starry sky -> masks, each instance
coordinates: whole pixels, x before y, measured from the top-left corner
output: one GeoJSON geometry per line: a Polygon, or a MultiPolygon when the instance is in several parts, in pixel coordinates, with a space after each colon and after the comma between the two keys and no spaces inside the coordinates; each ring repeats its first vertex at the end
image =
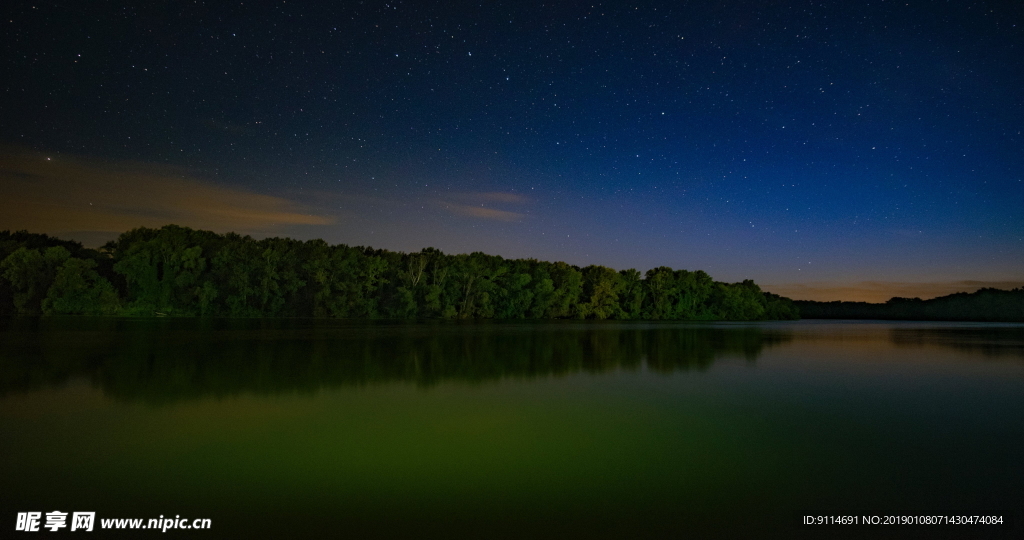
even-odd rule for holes
{"type": "Polygon", "coordinates": [[[200,228],[415,251],[424,247],[645,270],[657,266],[706,271],[722,282],[753,279],[767,290],[800,299],[883,301],[891,296],[930,297],[984,286],[1015,287],[1024,281],[1024,2],[872,1],[466,2],[363,2],[4,2],[0,35],[0,229],[30,229],[97,245],[132,227],[173,223],[200,228]]]}

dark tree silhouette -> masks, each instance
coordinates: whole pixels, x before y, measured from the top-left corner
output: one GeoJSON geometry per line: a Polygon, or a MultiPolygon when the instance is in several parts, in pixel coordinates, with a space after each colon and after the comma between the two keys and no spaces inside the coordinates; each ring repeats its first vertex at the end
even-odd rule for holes
{"type": "Polygon", "coordinates": [[[797,311],[790,300],[763,292],[750,280],[734,284],[716,282],[706,273],[660,267],[648,271],[643,279],[636,269],[620,271],[597,265],[580,268],[566,263],[520,259],[512,260],[482,253],[447,255],[431,247],[415,254],[281,238],[255,239],[233,233],[223,234],[170,225],[157,229],[140,228],[125,232],[98,252],[42,235],[0,232],[0,249],[5,255],[0,264],[2,309],[8,314],[70,314],[140,316],[307,317],[355,318],[540,319],[756,320],[797,318],[797,311]]]}

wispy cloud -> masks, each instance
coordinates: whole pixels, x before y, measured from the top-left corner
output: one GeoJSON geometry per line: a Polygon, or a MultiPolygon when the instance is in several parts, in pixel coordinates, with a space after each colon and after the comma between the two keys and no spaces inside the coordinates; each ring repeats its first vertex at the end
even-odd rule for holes
{"type": "Polygon", "coordinates": [[[468,198],[491,202],[514,203],[519,204],[530,202],[528,198],[520,194],[508,192],[484,192],[482,193],[472,193],[460,194],[468,198]]]}
{"type": "Polygon", "coordinates": [[[210,183],[194,177],[184,170],[161,164],[122,161],[106,161],[60,155],[47,155],[15,149],[0,149],[0,229],[27,229],[31,231],[68,234],[77,231],[101,231],[120,232],[139,226],[157,227],[170,223],[222,231],[230,230],[250,232],[270,231],[287,225],[325,225],[333,222],[332,218],[312,212],[309,208],[288,199],[210,183]]]}
{"type": "Polygon", "coordinates": [[[765,284],[762,289],[798,300],[884,302],[893,297],[900,297],[929,299],[959,292],[974,292],[979,289],[989,287],[1003,289],[1011,289],[1024,286],[1024,280],[1012,281],[985,281],[963,280],[939,282],[897,282],[867,281],[847,283],[834,283],[822,282],[803,284],[765,284]]]}
{"type": "Polygon", "coordinates": [[[530,202],[527,197],[512,192],[481,192],[477,193],[458,193],[450,195],[444,200],[438,201],[439,205],[444,209],[454,214],[484,219],[508,222],[516,222],[526,218],[528,214],[493,207],[490,205],[499,204],[524,204],[530,202]]]}
{"type": "Polygon", "coordinates": [[[509,222],[513,222],[518,221],[525,217],[525,214],[484,207],[449,203],[444,203],[445,208],[454,213],[461,215],[479,218],[509,222]]]}

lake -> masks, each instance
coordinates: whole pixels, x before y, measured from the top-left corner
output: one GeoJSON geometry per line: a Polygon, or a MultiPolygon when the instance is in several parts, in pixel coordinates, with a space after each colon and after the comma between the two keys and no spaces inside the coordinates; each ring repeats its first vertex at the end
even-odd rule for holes
{"type": "Polygon", "coordinates": [[[0,320],[0,507],[9,532],[18,512],[59,512],[91,511],[101,518],[210,518],[211,530],[169,529],[168,537],[239,538],[263,537],[458,538],[864,537],[865,531],[801,525],[804,516],[1000,515],[1004,526],[931,527],[870,527],[873,537],[1013,536],[1020,533],[1024,483],[1024,325],[810,321],[777,323],[453,322],[44,318],[0,320]]]}

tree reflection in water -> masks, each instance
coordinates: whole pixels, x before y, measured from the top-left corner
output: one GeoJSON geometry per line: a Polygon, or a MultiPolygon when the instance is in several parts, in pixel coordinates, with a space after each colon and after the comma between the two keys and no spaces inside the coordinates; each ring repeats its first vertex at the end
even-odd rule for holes
{"type": "Polygon", "coordinates": [[[9,319],[1,324],[0,395],[63,383],[75,378],[87,378],[112,398],[157,404],[184,399],[245,393],[266,394],[318,391],[322,389],[406,381],[427,387],[443,381],[485,382],[502,379],[562,376],[580,372],[600,373],[615,370],[648,370],[664,374],[707,369],[718,357],[731,356],[754,362],[764,348],[792,339],[788,331],[743,325],[687,325],[675,323],[530,322],[525,323],[424,321],[419,323],[376,321],[343,322],[316,320],[219,320],[179,319],[161,320],[44,318],[40,319],[9,319]]]}

